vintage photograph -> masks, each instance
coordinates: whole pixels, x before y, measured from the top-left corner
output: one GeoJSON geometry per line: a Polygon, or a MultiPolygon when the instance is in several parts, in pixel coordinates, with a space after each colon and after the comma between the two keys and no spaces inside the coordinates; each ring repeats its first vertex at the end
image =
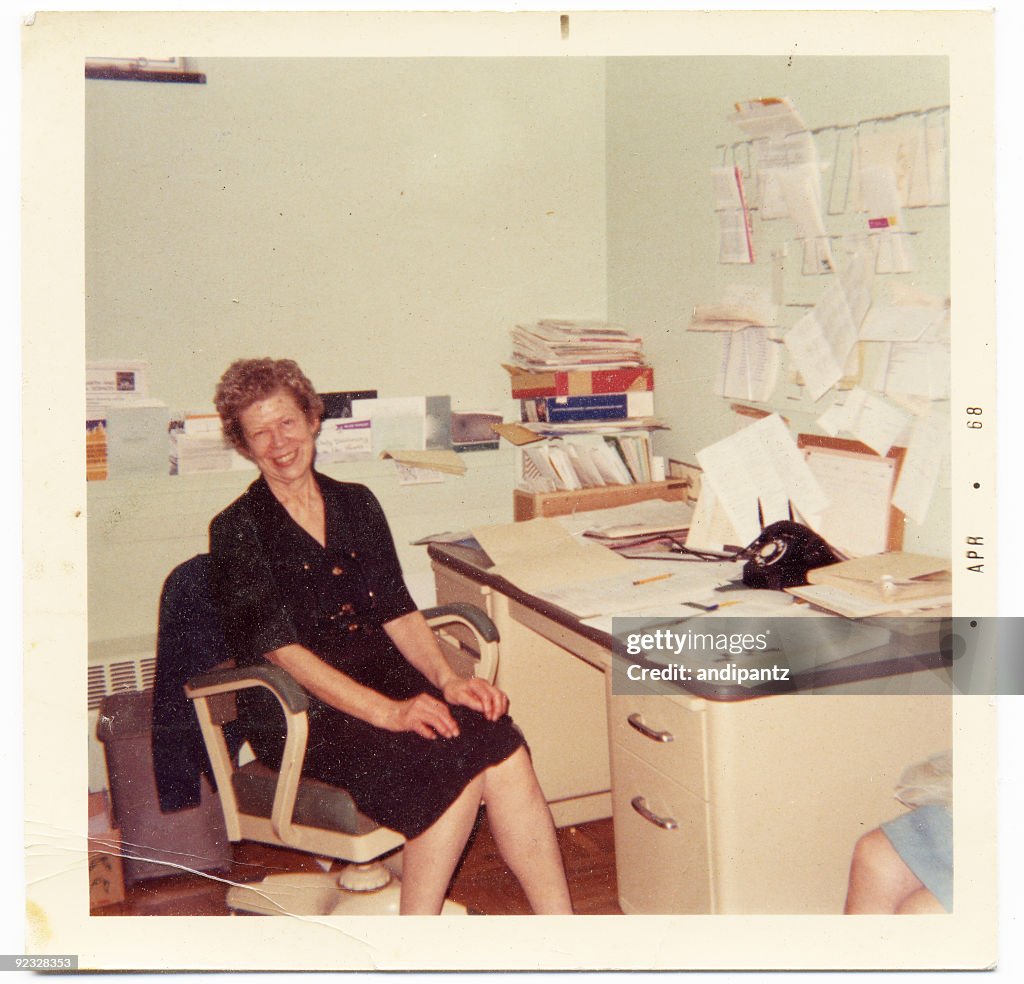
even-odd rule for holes
{"type": "MultiPolygon", "coordinates": [[[[992,15],[963,11],[918,13],[42,14],[24,35],[26,103],[49,112],[39,147],[60,133],[61,155],[27,176],[26,417],[43,407],[58,377],[63,398],[45,427],[62,469],[25,508],[59,517],[27,539],[26,701],[67,717],[59,735],[30,720],[25,771],[54,768],[62,793],[32,791],[81,864],[30,851],[29,910],[35,953],[75,954],[88,970],[982,968],[996,960],[995,713],[982,684],[953,671],[979,617],[996,615],[994,387],[992,15]],[[41,231],[53,221],[69,230],[55,245],[41,231]]],[[[47,462],[26,442],[26,488],[47,462]]]]}

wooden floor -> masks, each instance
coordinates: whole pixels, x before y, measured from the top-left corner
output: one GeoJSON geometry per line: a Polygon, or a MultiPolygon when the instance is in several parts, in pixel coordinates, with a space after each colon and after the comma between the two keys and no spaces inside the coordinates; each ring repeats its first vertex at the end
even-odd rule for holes
{"type": "MultiPolygon", "coordinates": [[[[257,881],[269,873],[292,871],[320,871],[317,861],[308,854],[243,842],[233,846],[233,861],[230,870],[214,874],[180,874],[140,881],[128,888],[125,901],[93,910],[94,915],[124,916],[128,915],[187,916],[231,914],[224,901],[230,883],[257,881]]],[[[622,914],[617,902],[612,824],[609,819],[559,829],[558,834],[575,911],[579,914],[622,914]]],[[[483,813],[449,890],[449,898],[466,906],[472,915],[514,915],[530,913],[520,886],[500,858],[483,813]]]]}

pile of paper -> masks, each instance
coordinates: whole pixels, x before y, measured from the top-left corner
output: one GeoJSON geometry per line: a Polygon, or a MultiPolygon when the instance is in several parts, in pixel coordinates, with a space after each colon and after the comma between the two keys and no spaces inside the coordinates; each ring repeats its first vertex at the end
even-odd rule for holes
{"type": "Polygon", "coordinates": [[[513,343],[513,363],[524,368],[550,367],[566,369],[579,368],[609,368],[644,365],[643,340],[623,327],[598,321],[574,321],[546,319],[531,325],[517,325],[511,331],[513,343]]]}
{"type": "Polygon", "coordinates": [[[880,616],[943,609],[952,603],[952,575],[948,560],[904,552],[893,552],[857,558],[808,572],[808,585],[786,589],[792,594],[821,608],[851,618],[880,616]]]}

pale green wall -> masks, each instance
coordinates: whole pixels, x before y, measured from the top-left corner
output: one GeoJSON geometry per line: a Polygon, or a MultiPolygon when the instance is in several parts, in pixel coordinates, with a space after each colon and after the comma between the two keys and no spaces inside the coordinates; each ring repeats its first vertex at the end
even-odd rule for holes
{"type": "MultiPolygon", "coordinates": [[[[791,96],[810,129],[949,104],[948,65],[945,58],[608,58],[607,66],[609,316],[643,332],[656,374],[657,411],[672,421],[672,432],[658,437],[660,451],[692,462],[695,451],[734,431],[741,421],[713,391],[723,343],[717,335],[686,333],[694,305],[719,301],[723,285],[735,282],[772,286],[763,233],[780,236],[781,221],[771,231],[754,224],[762,255],[755,267],[718,264],[717,222],[711,207],[709,168],[722,162],[717,146],[743,139],[743,133],[727,119],[737,102],[770,96],[791,96]]],[[[914,239],[919,271],[898,278],[944,298],[949,292],[948,208],[915,209],[906,214],[908,227],[921,232],[914,239]]],[[[906,548],[949,554],[949,478],[945,473],[923,528],[908,522],[906,548]]],[[[831,402],[827,394],[817,406],[806,402],[783,371],[773,402],[797,430],[814,430],[813,421],[831,402]]],[[[788,301],[814,302],[831,279],[797,274],[786,278],[788,301]]],[[[843,233],[863,228],[863,215],[827,219],[828,232],[843,233]]],[[[804,311],[794,307],[783,312],[780,323],[790,327],[804,311]]],[[[874,288],[880,297],[887,278],[878,277],[874,288]]],[[[819,141],[824,160],[829,146],[825,137],[819,141]]]]}
{"type": "Polygon", "coordinates": [[[206,85],[87,82],[87,358],[140,357],[151,362],[153,394],[179,410],[210,403],[218,374],[237,356],[270,354],[297,358],[320,389],[377,387],[383,396],[447,393],[464,404],[491,405],[509,392],[501,362],[509,356],[508,328],[519,319],[550,315],[605,316],[604,60],[595,59],[196,59],[192,65],[207,75],[206,85]]]}

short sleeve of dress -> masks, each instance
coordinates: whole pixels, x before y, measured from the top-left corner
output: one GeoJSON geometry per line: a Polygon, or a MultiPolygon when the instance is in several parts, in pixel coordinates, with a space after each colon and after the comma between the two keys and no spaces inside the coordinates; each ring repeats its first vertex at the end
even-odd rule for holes
{"type": "Polygon", "coordinates": [[[216,516],[210,527],[211,587],[231,652],[240,661],[249,662],[282,646],[299,641],[299,637],[274,582],[272,570],[258,536],[255,523],[249,511],[236,505],[216,516]]]}
{"type": "Polygon", "coordinates": [[[363,555],[364,568],[370,589],[373,593],[375,616],[381,625],[416,610],[417,606],[411,597],[406,586],[389,527],[379,502],[370,490],[363,486],[354,486],[354,527],[363,555]]]}

